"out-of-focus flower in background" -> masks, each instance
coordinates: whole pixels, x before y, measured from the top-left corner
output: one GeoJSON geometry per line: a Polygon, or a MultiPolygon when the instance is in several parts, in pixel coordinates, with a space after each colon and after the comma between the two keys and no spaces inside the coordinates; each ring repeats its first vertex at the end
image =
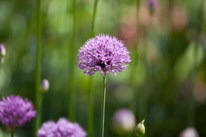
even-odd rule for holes
{"type": "Polygon", "coordinates": [[[0,44],[0,60],[2,64],[4,60],[4,58],[6,55],[6,50],[4,44],[0,44]]]}
{"type": "Polygon", "coordinates": [[[41,85],[42,91],[45,92],[49,90],[49,86],[50,86],[48,79],[43,79],[41,85]]]}
{"type": "Polygon", "coordinates": [[[157,1],[155,0],[149,0],[149,8],[151,13],[153,14],[155,8],[157,4],[157,1]]]}
{"type": "Polygon", "coordinates": [[[141,27],[145,27],[149,25],[150,23],[150,13],[148,7],[149,6],[145,3],[141,4],[140,6],[138,15],[139,19],[138,17],[138,22],[141,27]]]}
{"type": "Polygon", "coordinates": [[[133,131],[136,125],[136,119],[134,114],[131,110],[124,108],[118,110],[114,113],[112,121],[112,128],[115,133],[120,135],[128,133],[132,131],[132,129],[133,131]]]}
{"type": "Polygon", "coordinates": [[[174,6],[171,13],[171,21],[172,25],[171,23],[173,29],[175,29],[177,31],[183,31],[186,27],[188,23],[188,17],[187,13],[184,8],[183,8],[179,6],[174,6]]]}
{"type": "Polygon", "coordinates": [[[21,126],[28,122],[33,118],[36,116],[36,112],[32,103],[27,98],[23,99],[22,97],[18,96],[11,95],[6,98],[4,97],[2,97],[2,99],[0,102],[0,120],[4,125],[8,126],[8,128],[12,130],[16,128],[17,127],[21,126]]]}
{"type": "Polygon", "coordinates": [[[133,8],[132,8],[125,13],[122,18],[121,21],[119,28],[119,35],[122,40],[129,46],[134,46],[136,42],[137,38],[137,25],[136,14],[136,10],[134,6],[133,8]]]}
{"type": "Polygon", "coordinates": [[[194,127],[189,127],[185,129],[180,133],[179,137],[199,137],[199,135],[197,131],[194,127]]]}

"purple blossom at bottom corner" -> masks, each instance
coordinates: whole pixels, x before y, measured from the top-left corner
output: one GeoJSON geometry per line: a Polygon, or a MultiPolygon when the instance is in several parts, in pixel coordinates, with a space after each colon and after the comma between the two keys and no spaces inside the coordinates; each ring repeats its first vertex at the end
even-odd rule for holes
{"type": "Polygon", "coordinates": [[[73,123],[69,121],[65,118],[61,118],[55,123],[54,121],[50,121],[43,123],[43,124],[40,128],[37,133],[38,137],[86,137],[87,134],[86,133],[82,127],[78,124],[77,123],[73,123]]]}
{"type": "Polygon", "coordinates": [[[34,109],[34,107],[31,101],[30,101],[26,98],[24,99],[20,96],[11,95],[6,98],[4,97],[2,97],[2,99],[0,102],[0,120],[2,123],[3,124],[7,126],[11,129],[13,129],[17,127],[21,126],[28,122],[33,118],[36,116],[36,112],[34,109]]]}

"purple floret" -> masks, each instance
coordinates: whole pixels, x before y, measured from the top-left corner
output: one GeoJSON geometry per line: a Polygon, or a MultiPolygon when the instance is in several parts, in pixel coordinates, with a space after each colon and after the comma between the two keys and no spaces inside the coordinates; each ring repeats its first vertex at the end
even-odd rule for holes
{"type": "Polygon", "coordinates": [[[84,73],[91,75],[98,71],[104,75],[106,73],[113,72],[111,73],[116,74],[117,71],[121,72],[122,70],[128,66],[127,63],[132,61],[129,55],[129,52],[126,47],[124,43],[116,38],[109,35],[100,34],[94,38],[89,39],[80,49],[78,54],[79,62],[78,62],[80,69],[85,69],[84,73]]]}
{"type": "Polygon", "coordinates": [[[6,98],[4,97],[2,97],[2,99],[0,102],[0,120],[2,123],[3,124],[11,128],[15,128],[23,125],[29,121],[36,116],[36,112],[32,103],[27,99],[25,98],[24,100],[22,97],[18,96],[11,95],[6,98]]]}
{"type": "Polygon", "coordinates": [[[53,122],[54,121],[45,122],[38,131],[37,133],[38,137],[86,137],[86,133],[77,123],[73,123],[64,118],[60,118],[57,123],[53,122]]]}

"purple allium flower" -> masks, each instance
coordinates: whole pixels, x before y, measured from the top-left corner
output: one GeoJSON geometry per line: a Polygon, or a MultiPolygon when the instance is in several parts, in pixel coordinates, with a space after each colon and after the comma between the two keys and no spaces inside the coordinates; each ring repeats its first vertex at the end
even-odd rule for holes
{"type": "Polygon", "coordinates": [[[133,130],[134,130],[134,129],[136,125],[136,119],[134,114],[131,110],[123,108],[124,109],[121,109],[117,110],[113,116],[112,125],[112,127],[115,133],[120,134],[128,133],[129,132],[133,130]]]}
{"type": "Polygon", "coordinates": [[[199,137],[199,135],[197,131],[194,127],[189,127],[185,129],[181,132],[181,133],[179,137],[199,137]]]}
{"type": "Polygon", "coordinates": [[[77,123],[73,123],[64,118],[60,118],[57,123],[56,123],[52,121],[47,122],[43,124],[41,128],[39,129],[37,133],[38,137],[86,137],[86,133],[77,123]]]}
{"type": "Polygon", "coordinates": [[[49,89],[49,81],[47,79],[43,79],[41,85],[43,91],[48,91],[49,89]]]}
{"type": "Polygon", "coordinates": [[[56,130],[57,132],[57,127],[55,122],[51,121],[50,121],[43,123],[43,124],[40,129],[39,129],[37,134],[38,136],[39,137],[57,137],[57,133],[56,130]]]}
{"type": "Polygon", "coordinates": [[[79,65],[80,69],[85,69],[84,73],[91,75],[98,71],[104,75],[106,73],[113,72],[111,73],[116,74],[117,71],[121,72],[124,68],[128,66],[127,63],[132,61],[129,55],[129,52],[123,42],[119,40],[115,37],[108,35],[101,34],[93,38],[90,39],[80,48],[78,56],[79,60],[79,65]]]}
{"type": "Polygon", "coordinates": [[[3,57],[6,55],[6,50],[4,45],[2,44],[0,44],[0,56],[3,57]]]}
{"type": "Polygon", "coordinates": [[[11,128],[16,128],[16,127],[24,125],[26,123],[36,116],[36,112],[32,103],[27,98],[23,99],[22,97],[18,96],[11,95],[6,98],[2,97],[2,101],[0,101],[0,121],[4,124],[11,128]]]}

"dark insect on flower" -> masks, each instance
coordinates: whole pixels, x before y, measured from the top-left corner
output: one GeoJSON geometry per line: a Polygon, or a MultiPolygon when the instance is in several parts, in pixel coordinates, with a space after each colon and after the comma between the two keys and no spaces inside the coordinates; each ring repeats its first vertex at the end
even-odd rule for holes
{"type": "Polygon", "coordinates": [[[84,73],[91,75],[98,71],[104,75],[105,74],[111,72],[115,75],[117,71],[121,72],[122,70],[128,66],[127,63],[132,61],[129,55],[129,52],[123,42],[119,40],[115,37],[112,37],[108,35],[101,34],[93,38],[89,39],[80,49],[78,54],[79,62],[78,62],[80,69],[85,69],[84,73]]]}

